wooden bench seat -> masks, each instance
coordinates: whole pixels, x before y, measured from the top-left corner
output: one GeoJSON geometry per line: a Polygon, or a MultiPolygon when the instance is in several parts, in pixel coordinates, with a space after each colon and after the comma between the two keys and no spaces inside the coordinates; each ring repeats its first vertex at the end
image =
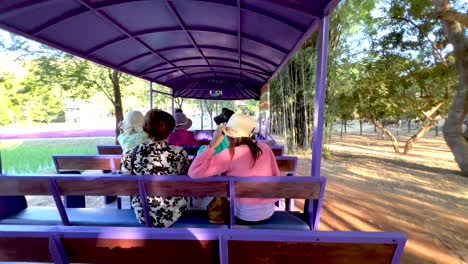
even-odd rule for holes
{"type": "MultiPolygon", "coordinates": [[[[226,225],[217,225],[209,223],[205,211],[189,211],[177,222],[172,227],[177,228],[241,228],[309,230],[318,228],[320,213],[325,185],[325,177],[234,177],[220,176],[194,180],[186,176],[176,176],[170,175],[156,176],[109,175],[95,174],[97,175],[4,175],[0,176],[0,200],[6,197],[16,197],[24,195],[53,195],[55,202],[56,208],[47,208],[25,207],[25,204],[17,205],[12,202],[0,206],[0,224],[23,224],[28,225],[49,224],[104,226],[141,226],[137,221],[131,209],[123,210],[108,208],[65,208],[60,195],[79,195],[100,196],[104,195],[145,196],[222,197],[230,198],[230,222],[226,225]],[[235,198],[299,198],[311,201],[303,213],[298,213],[283,211],[277,211],[269,222],[261,225],[249,226],[235,225],[234,218],[235,198]]],[[[149,210],[143,199],[145,216],[149,218],[149,210]]]]}
{"type": "Polygon", "coordinates": [[[407,239],[403,234],[395,232],[369,232],[315,231],[309,232],[285,230],[249,230],[189,229],[157,229],[110,227],[38,226],[0,226],[0,261],[50,262],[59,263],[133,263],[156,258],[158,263],[250,264],[267,263],[283,264],[300,263],[323,263],[398,264],[407,239]]]}

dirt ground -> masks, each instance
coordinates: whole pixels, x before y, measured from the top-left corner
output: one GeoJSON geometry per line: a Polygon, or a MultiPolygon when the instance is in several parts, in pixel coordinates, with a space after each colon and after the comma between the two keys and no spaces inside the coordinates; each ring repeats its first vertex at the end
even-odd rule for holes
{"type": "MultiPolygon", "coordinates": [[[[452,154],[441,137],[427,136],[415,145],[414,150],[407,156],[394,154],[390,141],[384,141],[372,134],[362,135],[345,135],[342,140],[337,136],[332,138],[332,143],[329,147],[333,158],[322,161],[322,175],[327,177],[327,185],[319,229],[324,230],[400,231],[407,235],[408,239],[401,263],[468,263],[468,178],[460,175],[452,154]]],[[[299,161],[298,175],[310,175],[310,153],[298,153],[299,161]]]]}
{"type": "MultiPolygon", "coordinates": [[[[401,263],[445,263],[449,264],[468,263],[468,178],[460,175],[451,153],[441,137],[427,136],[417,143],[411,153],[406,156],[394,154],[390,141],[384,141],[371,132],[363,136],[346,134],[341,141],[338,136],[334,136],[330,147],[332,158],[322,161],[322,174],[327,177],[327,185],[319,229],[324,230],[402,231],[409,237],[401,263]]],[[[310,152],[295,153],[300,158],[299,163],[298,175],[310,175],[310,152]]],[[[28,197],[29,206],[40,205],[53,205],[53,200],[48,197],[28,197]]],[[[87,207],[103,207],[102,197],[87,197],[87,207]]],[[[300,200],[295,203],[300,206],[300,200]]]]}

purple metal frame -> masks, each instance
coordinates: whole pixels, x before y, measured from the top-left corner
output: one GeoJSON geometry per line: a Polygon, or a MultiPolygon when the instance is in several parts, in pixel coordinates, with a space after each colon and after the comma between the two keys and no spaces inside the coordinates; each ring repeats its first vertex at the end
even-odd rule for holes
{"type": "Polygon", "coordinates": [[[312,150],[311,175],[314,176],[320,176],[321,167],[322,139],[323,134],[324,114],[325,109],[324,106],[325,100],[326,78],[328,58],[328,45],[329,23],[329,16],[324,16],[320,22],[318,40],[317,62],[316,79],[316,91],[314,105],[314,122],[312,150]]]}
{"type": "Polygon", "coordinates": [[[150,102],[149,101],[150,108],[149,108],[150,110],[153,109],[153,85],[151,81],[148,83],[150,84],[149,87],[149,100],[150,102]]]}
{"type": "Polygon", "coordinates": [[[49,251],[53,260],[55,264],[69,264],[69,262],[64,248],[60,240],[60,238],[58,234],[52,234],[50,235],[49,236],[49,251]]]}
{"type": "Polygon", "coordinates": [[[154,240],[205,240],[218,241],[219,245],[219,257],[220,263],[228,264],[228,241],[253,241],[278,242],[327,243],[380,244],[385,244],[396,245],[396,249],[393,254],[391,263],[395,264],[399,263],[401,255],[406,244],[407,238],[404,234],[397,232],[368,232],[346,231],[317,231],[307,232],[291,230],[215,229],[187,229],[183,228],[171,229],[153,229],[141,228],[109,227],[33,226],[4,225],[0,227],[0,237],[5,238],[49,238],[49,247],[50,253],[55,263],[68,263],[66,253],[62,244],[60,238],[120,239],[125,240],[139,239],[154,240]]]}
{"type": "Polygon", "coordinates": [[[66,226],[70,225],[70,222],[60,195],[60,191],[59,190],[55,179],[54,178],[50,178],[50,189],[61,218],[63,224],[66,226]]]}
{"type": "Polygon", "coordinates": [[[150,214],[150,211],[147,200],[147,195],[144,182],[140,175],[138,181],[139,192],[140,194],[140,200],[142,204],[143,208],[143,212],[145,220],[145,223],[146,227],[152,227],[152,222],[150,214]]]}
{"type": "Polygon", "coordinates": [[[234,183],[231,178],[229,181],[229,187],[230,211],[230,217],[228,225],[230,229],[235,225],[235,194],[234,183]]]}

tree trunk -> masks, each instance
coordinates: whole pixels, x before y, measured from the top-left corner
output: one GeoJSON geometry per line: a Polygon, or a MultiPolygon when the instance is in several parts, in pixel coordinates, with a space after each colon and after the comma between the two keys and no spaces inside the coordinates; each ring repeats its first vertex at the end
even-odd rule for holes
{"type": "MultiPolygon", "coordinates": [[[[459,80],[447,118],[443,127],[444,139],[451,150],[457,163],[461,170],[463,175],[468,176],[468,144],[462,132],[463,122],[468,112],[468,40],[465,34],[465,31],[460,21],[453,17],[447,15],[441,17],[445,32],[449,41],[453,46],[453,51],[459,76],[459,80]]],[[[446,13],[452,9],[447,0],[432,0],[434,6],[438,14],[446,13]]]]}
{"type": "Polygon", "coordinates": [[[397,133],[395,134],[399,135],[400,128],[401,124],[401,120],[399,119],[397,119],[396,122],[397,122],[396,127],[397,125],[397,133]]]}
{"type": "Polygon", "coordinates": [[[435,126],[435,123],[429,124],[431,125],[426,126],[423,124],[417,133],[410,137],[406,142],[404,148],[404,154],[408,154],[409,152],[412,148],[414,144],[415,143],[422,137],[423,137],[425,133],[435,126]]]}
{"type": "Polygon", "coordinates": [[[360,134],[362,137],[362,124],[363,126],[362,122],[363,123],[361,118],[360,120],[359,118],[360,130],[360,134]]]}
{"type": "Polygon", "coordinates": [[[464,136],[465,139],[468,143],[468,124],[465,129],[464,136]]]}
{"type": "Polygon", "coordinates": [[[344,122],[344,133],[347,134],[347,119],[345,119],[344,122]]]}
{"type": "Polygon", "coordinates": [[[175,97],[177,98],[174,98],[174,100],[176,104],[177,108],[182,110],[184,98],[179,97],[175,97]]]}
{"type": "Polygon", "coordinates": [[[120,134],[119,124],[123,119],[123,109],[121,96],[120,83],[120,75],[122,74],[115,70],[112,71],[111,80],[113,85],[114,97],[115,120],[116,121],[115,132],[116,136],[115,139],[115,143],[118,144],[118,143],[117,139],[120,134]]]}
{"type": "Polygon", "coordinates": [[[341,119],[341,123],[340,136],[340,140],[342,140],[343,132],[343,119],[341,119]]]}
{"type": "Polygon", "coordinates": [[[381,140],[385,140],[385,133],[384,131],[385,127],[384,122],[385,124],[385,119],[382,119],[382,123],[380,125],[382,126],[381,131],[382,132],[381,135],[381,140]]]}
{"type": "Polygon", "coordinates": [[[438,120],[436,121],[435,130],[435,135],[437,138],[438,134],[438,120]]]}
{"type": "Polygon", "coordinates": [[[382,130],[382,134],[384,133],[388,135],[391,139],[394,150],[396,153],[400,153],[399,149],[398,142],[395,136],[388,130],[376,119],[370,119],[370,120],[374,125],[376,127],[382,130]]]}
{"type": "Polygon", "coordinates": [[[405,144],[404,150],[404,154],[408,154],[409,152],[412,148],[414,143],[415,143],[428,131],[435,126],[436,126],[436,122],[434,119],[438,110],[443,104],[444,103],[439,103],[437,104],[432,106],[430,110],[426,111],[422,111],[423,117],[421,121],[421,127],[418,132],[408,139],[405,144]]]}

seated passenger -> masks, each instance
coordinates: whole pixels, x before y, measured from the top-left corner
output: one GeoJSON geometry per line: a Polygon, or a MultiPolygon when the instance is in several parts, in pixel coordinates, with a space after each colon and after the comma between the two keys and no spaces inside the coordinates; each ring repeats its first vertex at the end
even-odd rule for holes
{"type": "MultiPolygon", "coordinates": [[[[212,142],[194,159],[187,175],[193,178],[200,178],[213,176],[221,174],[229,176],[280,176],[280,172],[274,155],[270,147],[266,144],[254,142],[251,137],[257,123],[248,116],[241,114],[233,114],[226,125],[221,124],[214,133],[212,142]],[[218,154],[213,156],[214,150],[223,140],[223,133],[226,133],[229,144],[229,148],[222,151],[218,154]]],[[[262,223],[269,220],[275,210],[275,203],[277,199],[240,198],[236,202],[235,215],[239,224],[251,224],[262,223]]]]}
{"type": "MultiPolygon", "coordinates": [[[[166,143],[168,136],[175,126],[174,118],[168,113],[161,110],[152,109],[146,113],[143,129],[149,136],[150,140],[124,153],[122,160],[122,171],[124,174],[147,175],[160,175],[183,174],[187,172],[189,166],[189,162],[186,151],[181,147],[171,146],[166,143]],[[134,159],[132,163],[132,155],[134,155],[134,159]]],[[[188,207],[187,200],[183,197],[171,197],[150,196],[146,197],[149,207],[153,227],[168,227],[178,220],[182,214],[188,207]]],[[[135,196],[131,198],[131,204],[140,223],[145,223],[142,203],[139,196],[135,196]]]]}
{"type": "Polygon", "coordinates": [[[117,140],[125,153],[128,150],[133,148],[138,145],[149,140],[149,138],[146,132],[144,132],[142,126],[143,126],[144,118],[143,114],[139,111],[131,111],[127,113],[125,118],[119,125],[122,131],[120,135],[118,136],[117,140]]]}
{"type": "Polygon", "coordinates": [[[193,132],[187,130],[191,127],[192,123],[191,119],[187,118],[183,112],[176,112],[174,117],[176,125],[174,131],[170,135],[167,142],[171,145],[180,146],[198,146],[201,144],[197,140],[193,132]]]}
{"type": "MultiPolygon", "coordinates": [[[[230,118],[234,113],[235,112],[227,108],[222,108],[222,113],[217,116],[213,118],[214,122],[219,126],[220,125],[228,122],[230,118]]],[[[223,139],[219,145],[215,147],[214,154],[218,154],[219,153],[223,150],[228,148],[229,146],[228,140],[227,139],[224,135],[223,139]]],[[[201,146],[197,153],[197,155],[201,153],[207,145],[202,145],[204,146],[201,146]]]]}

